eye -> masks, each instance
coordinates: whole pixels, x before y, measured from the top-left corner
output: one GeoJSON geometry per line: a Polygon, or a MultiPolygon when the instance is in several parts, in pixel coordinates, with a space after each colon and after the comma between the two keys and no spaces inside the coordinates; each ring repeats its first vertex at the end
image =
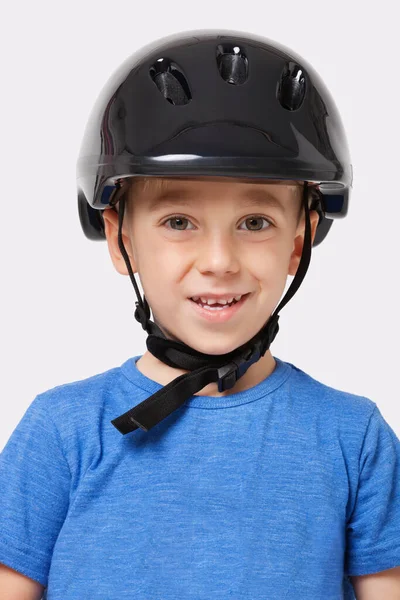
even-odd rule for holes
{"type": "Polygon", "coordinates": [[[243,223],[252,222],[254,225],[254,222],[261,221],[265,221],[270,227],[251,229],[248,231],[253,231],[257,232],[260,231],[264,231],[272,226],[273,226],[271,222],[264,217],[257,215],[247,217],[243,223]]]}
{"type": "MultiPolygon", "coordinates": [[[[190,222],[187,218],[177,215],[174,216],[169,218],[165,221],[164,221],[163,225],[170,222],[176,222],[182,224],[182,222],[190,222]]],[[[186,230],[185,228],[181,229],[178,225],[178,228],[172,227],[167,227],[167,229],[182,231],[186,230]]]]}

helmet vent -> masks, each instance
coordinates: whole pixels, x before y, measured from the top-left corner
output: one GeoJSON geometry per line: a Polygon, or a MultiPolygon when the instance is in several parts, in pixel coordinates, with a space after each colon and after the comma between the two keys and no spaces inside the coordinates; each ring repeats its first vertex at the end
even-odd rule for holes
{"type": "Polygon", "coordinates": [[[299,109],[303,102],[305,96],[306,84],[305,76],[302,68],[297,64],[293,62],[288,62],[282,72],[280,81],[278,85],[278,99],[283,108],[292,111],[299,109]]]}
{"type": "Polygon", "coordinates": [[[160,92],[168,102],[174,105],[183,105],[188,103],[191,99],[191,94],[189,86],[185,76],[180,68],[173,62],[166,58],[159,58],[150,68],[150,76],[160,92]]]}
{"type": "Polygon", "coordinates": [[[228,84],[239,85],[246,83],[248,76],[248,60],[243,50],[236,44],[221,44],[217,46],[217,56],[216,56],[218,68],[221,76],[228,84]]]}

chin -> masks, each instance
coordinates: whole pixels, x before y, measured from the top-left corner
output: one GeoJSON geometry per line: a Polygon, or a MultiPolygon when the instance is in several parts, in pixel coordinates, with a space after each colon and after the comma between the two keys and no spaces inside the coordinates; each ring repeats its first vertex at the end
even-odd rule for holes
{"type": "Polygon", "coordinates": [[[219,355],[223,355],[232,352],[245,343],[247,340],[242,341],[236,340],[238,341],[233,340],[229,342],[223,339],[218,340],[217,336],[213,337],[208,335],[206,339],[203,344],[199,338],[193,340],[192,344],[190,340],[185,340],[184,343],[201,353],[206,354],[218,356],[219,355]]]}

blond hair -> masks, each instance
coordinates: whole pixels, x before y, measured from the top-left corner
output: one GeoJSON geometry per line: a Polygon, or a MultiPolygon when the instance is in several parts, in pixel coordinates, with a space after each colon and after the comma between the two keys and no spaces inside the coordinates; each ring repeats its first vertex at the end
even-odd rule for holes
{"type": "MultiPolygon", "coordinates": [[[[134,198],[139,194],[148,192],[150,189],[156,194],[161,193],[166,184],[168,177],[152,176],[132,176],[120,180],[120,187],[114,195],[110,203],[111,206],[116,206],[123,196],[125,199],[125,214],[127,218],[132,216],[132,210],[134,202],[134,198]]],[[[297,224],[298,224],[304,211],[302,202],[303,192],[303,181],[287,180],[295,197],[299,202],[299,208],[297,218],[297,224]]],[[[313,183],[309,183],[309,207],[315,197],[315,191],[318,184],[313,183]]],[[[264,180],[252,178],[240,178],[242,182],[262,183],[260,182],[268,183],[268,180],[264,180]]],[[[270,180],[275,183],[278,181],[283,183],[286,180],[270,180]]],[[[187,177],[177,177],[177,179],[187,179],[187,177]]]]}

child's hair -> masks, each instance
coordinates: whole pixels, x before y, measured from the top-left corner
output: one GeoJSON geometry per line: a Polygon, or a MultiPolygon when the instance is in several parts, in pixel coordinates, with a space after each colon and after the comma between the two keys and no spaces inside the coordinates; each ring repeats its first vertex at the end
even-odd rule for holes
{"type": "MultiPolygon", "coordinates": [[[[110,205],[114,208],[123,196],[125,199],[125,208],[124,221],[132,216],[132,208],[135,196],[141,193],[147,192],[149,188],[153,188],[155,193],[159,193],[165,184],[165,178],[161,177],[132,176],[121,180],[120,185],[120,189],[115,193],[110,205]]],[[[304,182],[290,182],[291,190],[298,202],[298,210],[296,227],[299,224],[301,217],[304,212],[302,201],[304,182]]],[[[317,184],[309,184],[309,207],[312,209],[314,201],[319,194],[316,188],[317,184]]],[[[254,179],[243,178],[243,182],[260,182],[260,179],[254,179]]]]}

